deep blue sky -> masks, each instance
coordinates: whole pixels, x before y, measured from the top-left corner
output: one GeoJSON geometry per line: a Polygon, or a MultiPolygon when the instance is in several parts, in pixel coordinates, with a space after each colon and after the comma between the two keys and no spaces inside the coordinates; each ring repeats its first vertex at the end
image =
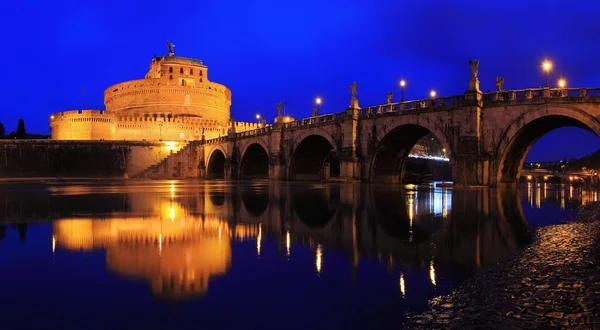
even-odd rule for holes
{"type": "MultiPolygon", "coordinates": [[[[425,98],[432,87],[442,96],[461,94],[466,90],[470,71],[467,63],[470,58],[479,58],[482,90],[493,90],[496,75],[504,76],[506,90],[538,86],[545,82],[539,64],[546,56],[554,62],[553,83],[563,74],[571,86],[600,86],[600,25],[596,23],[600,5],[597,1],[578,1],[576,6],[563,1],[449,1],[441,0],[419,1],[310,0],[298,1],[178,1],[171,6],[165,0],[129,1],[63,1],[21,0],[4,3],[0,14],[0,29],[3,33],[4,79],[0,80],[3,101],[0,119],[9,131],[16,129],[17,119],[23,116],[28,132],[49,133],[48,119],[49,113],[81,107],[81,87],[86,86],[85,108],[103,109],[103,90],[114,83],[143,77],[148,69],[152,56],[166,54],[165,40],[174,41],[176,55],[200,58],[209,66],[210,80],[226,84],[233,93],[232,113],[237,120],[251,120],[257,112],[272,118],[276,112],[275,103],[285,99],[289,102],[288,113],[296,117],[309,117],[315,95],[323,97],[322,113],[342,111],[349,103],[348,85],[357,80],[360,105],[365,106],[384,103],[387,91],[393,91],[399,100],[398,79],[407,78],[406,99],[425,98]]],[[[548,134],[535,145],[527,160],[582,156],[600,147],[600,139],[582,130],[567,128],[548,134]]]]}

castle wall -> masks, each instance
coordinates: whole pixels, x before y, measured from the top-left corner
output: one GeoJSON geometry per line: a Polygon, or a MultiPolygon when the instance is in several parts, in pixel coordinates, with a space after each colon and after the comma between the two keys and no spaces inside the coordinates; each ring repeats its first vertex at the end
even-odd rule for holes
{"type": "Polygon", "coordinates": [[[74,110],[56,113],[51,116],[50,121],[52,139],[57,140],[111,140],[115,133],[115,117],[100,110],[84,110],[82,111],[74,110]]]}
{"type": "Polygon", "coordinates": [[[20,140],[19,140],[0,140],[0,178],[53,177],[77,177],[118,178],[135,176],[152,165],[157,163],[183,147],[183,144],[172,142],[159,143],[145,142],[87,141],[20,140]]]}
{"type": "Polygon", "coordinates": [[[129,81],[111,86],[105,92],[105,104],[107,112],[127,116],[135,116],[147,114],[160,114],[169,115],[192,116],[218,120],[223,124],[227,123],[230,115],[231,93],[225,86],[207,81],[192,86],[186,85],[182,86],[180,81],[170,80],[146,79],[129,81]]]}

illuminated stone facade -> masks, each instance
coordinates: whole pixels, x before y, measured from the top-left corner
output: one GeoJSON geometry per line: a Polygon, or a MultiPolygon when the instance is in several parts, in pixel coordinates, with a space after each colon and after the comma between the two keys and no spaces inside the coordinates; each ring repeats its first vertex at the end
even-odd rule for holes
{"type": "MultiPolygon", "coordinates": [[[[116,84],[107,88],[104,94],[105,110],[71,110],[53,114],[50,118],[52,140],[150,140],[183,141],[201,140],[203,134],[206,139],[216,138],[227,134],[230,120],[231,92],[226,86],[208,81],[208,67],[199,60],[171,55],[153,58],[149,69],[144,79],[132,80],[116,84]]],[[[241,132],[258,128],[256,123],[236,123],[236,131],[241,132]]]]}

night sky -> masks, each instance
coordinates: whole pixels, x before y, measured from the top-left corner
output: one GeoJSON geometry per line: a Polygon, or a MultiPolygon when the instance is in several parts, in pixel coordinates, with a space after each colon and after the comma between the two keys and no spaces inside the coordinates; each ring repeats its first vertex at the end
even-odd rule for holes
{"type": "MultiPolygon", "coordinates": [[[[233,96],[232,113],[237,120],[250,121],[257,112],[271,119],[276,113],[275,103],[287,99],[287,114],[297,117],[309,117],[315,96],[323,97],[322,113],[342,111],[349,103],[348,85],[353,81],[357,81],[360,106],[384,104],[387,91],[395,92],[395,101],[400,99],[399,78],[407,79],[406,100],[426,98],[430,89],[436,89],[440,97],[461,94],[467,89],[470,72],[468,62],[470,58],[480,59],[479,75],[483,91],[494,89],[497,74],[505,78],[505,90],[542,86],[545,80],[539,64],[547,57],[554,62],[551,85],[562,75],[566,78],[570,87],[600,87],[600,26],[597,22],[600,5],[599,1],[578,1],[576,6],[564,1],[397,1],[315,0],[293,1],[94,1],[64,1],[21,0],[4,3],[0,15],[4,63],[2,67],[5,78],[0,81],[3,102],[0,117],[8,132],[15,130],[18,118],[24,118],[29,133],[49,133],[48,117],[53,112],[82,108],[81,89],[85,87],[84,108],[103,109],[103,92],[106,87],[122,81],[143,78],[154,54],[163,55],[167,52],[165,41],[170,39],[175,45],[175,55],[200,58],[209,66],[209,78],[230,87],[233,96]]],[[[582,156],[600,148],[600,139],[580,129],[564,128],[545,135],[532,149],[527,160],[542,160],[582,156]]]]}

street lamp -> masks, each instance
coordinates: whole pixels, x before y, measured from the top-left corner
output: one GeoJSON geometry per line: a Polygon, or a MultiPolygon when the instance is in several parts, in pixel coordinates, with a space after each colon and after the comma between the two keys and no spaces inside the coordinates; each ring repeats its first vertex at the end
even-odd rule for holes
{"type": "Polygon", "coordinates": [[[159,131],[160,133],[159,137],[159,141],[162,141],[162,127],[164,123],[163,122],[163,118],[158,118],[159,124],[158,122],[159,127],[159,131]]]}
{"type": "Polygon", "coordinates": [[[436,96],[436,92],[435,90],[431,90],[430,93],[431,98],[435,98],[436,96]]]}
{"type": "Polygon", "coordinates": [[[316,97],[315,102],[317,106],[317,112],[316,114],[317,116],[320,115],[320,106],[322,102],[322,99],[320,97],[316,97]]]}
{"type": "Polygon", "coordinates": [[[401,95],[401,102],[404,102],[404,88],[406,84],[406,82],[403,78],[401,81],[400,79],[401,95]]]}
{"type": "Polygon", "coordinates": [[[552,64],[550,61],[546,60],[545,60],[542,65],[543,69],[545,72],[546,78],[546,82],[545,87],[549,87],[548,82],[548,76],[549,72],[552,68],[552,64]]]}
{"type": "Polygon", "coordinates": [[[562,79],[559,79],[558,84],[559,87],[561,88],[565,88],[566,86],[566,80],[564,78],[560,78],[562,79]]]}

